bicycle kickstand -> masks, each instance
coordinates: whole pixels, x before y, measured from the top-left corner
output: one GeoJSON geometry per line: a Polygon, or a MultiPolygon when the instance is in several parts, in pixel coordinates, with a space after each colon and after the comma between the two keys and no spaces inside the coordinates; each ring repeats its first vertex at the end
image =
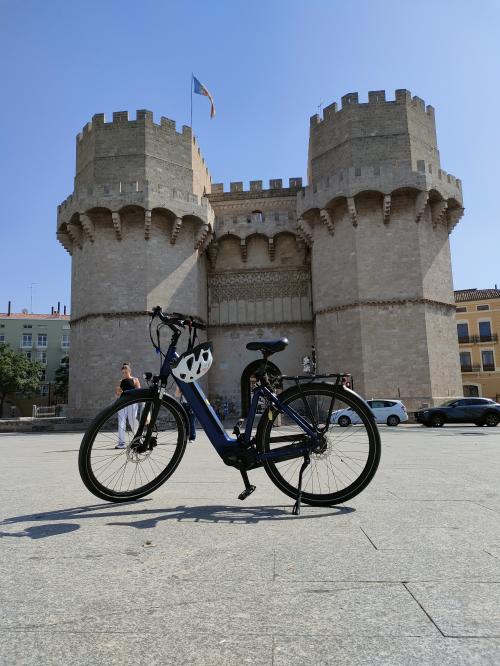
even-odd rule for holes
{"type": "Polygon", "coordinates": [[[299,476],[298,485],[298,489],[296,501],[293,507],[292,512],[293,515],[300,515],[301,502],[302,492],[302,482],[303,474],[305,470],[310,463],[310,456],[307,451],[304,455],[304,461],[300,469],[299,476]]]}
{"type": "Polygon", "coordinates": [[[245,487],[244,491],[239,494],[238,499],[240,500],[244,500],[251,494],[256,490],[256,486],[250,484],[246,471],[240,469],[241,476],[242,476],[245,487]]]}

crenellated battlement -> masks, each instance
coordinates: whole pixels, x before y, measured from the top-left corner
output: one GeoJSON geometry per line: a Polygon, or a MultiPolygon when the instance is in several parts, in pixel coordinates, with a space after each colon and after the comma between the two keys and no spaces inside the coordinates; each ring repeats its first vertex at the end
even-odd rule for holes
{"type": "Polygon", "coordinates": [[[154,122],[153,113],[145,108],[136,111],[135,119],[131,119],[127,111],[113,112],[111,121],[107,123],[105,114],[99,113],[94,115],[91,122],[87,123],[77,137],[76,146],[76,164],[75,191],[82,185],[91,184],[107,185],[132,181],[157,181],[168,183],[175,189],[201,196],[211,191],[211,178],[199,145],[189,126],[183,125],[179,132],[175,121],[162,116],[159,124],[154,122]]]}
{"type": "Polygon", "coordinates": [[[283,179],[269,179],[269,188],[263,188],[263,180],[255,180],[249,181],[249,186],[246,190],[242,181],[230,182],[229,190],[224,190],[224,183],[213,183],[211,191],[212,194],[225,194],[254,193],[284,191],[294,193],[303,187],[301,177],[289,178],[288,185],[283,186],[283,179]]]}
{"type": "Polygon", "coordinates": [[[330,121],[335,119],[344,111],[351,111],[355,108],[378,107],[382,105],[391,106],[399,106],[403,105],[419,111],[426,114],[428,117],[433,119],[435,111],[431,105],[425,105],[425,101],[417,96],[412,96],[409,90],[403,89],[399,89],[395,91],[395,100],[386,100],[386,90],[368,91],[368,102],[359,102],[359,93],[355,92],[346,94],[341,99],[341,108],[339,109],[336,101],[323,109],[322,117],[318,114],[311,116],[310,121],[311,129],[326,121],[330,121]]]}
{"type": "Polygon", "coordinates": [[[125,126],[132,127],[146,126],[153,127],[171,134],[177,134],[184,137],[191,137],[192,131],[191,127],[184,125],[179,133],[176,127],[176,121],[162,116],[159,124],[154,123],[153,112],[151,111],[142,109],[136,111],[136,119],[129,118],[129,111],[112,112],[112,121],[108,122],[104,113],[93,114],[92,121],[87,123],[82,130],[77,136],[77,142],[82,141],[86,135],[90,134],[93,130],[104,129],[108,130],[121,129],[125,126]]]}

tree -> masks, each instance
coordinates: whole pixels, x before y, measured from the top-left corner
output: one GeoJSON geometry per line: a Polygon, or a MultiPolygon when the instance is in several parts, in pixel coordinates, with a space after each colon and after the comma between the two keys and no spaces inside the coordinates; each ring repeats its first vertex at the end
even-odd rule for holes
{"type": "Polygon", "coordinates": [[[67,356],[61,360],[60,367],[56,371],[54,375],[55,389],[55,396],[62,398],[66,398],[68,390],[69,374],[69,357],[67,356]]]}
{"type": "Polygon", "coordinates": [[[21,392],[24,396],[28,397],[39,388],[40,381],[40,375],[43,370],[43,365],[38,362],[31,362],[24,354],[12,350],[8,344],[0,344],[0,415],[2,414],[3,406],[5,400],[8,396],[12,396],[17,392],[21,392]]]}

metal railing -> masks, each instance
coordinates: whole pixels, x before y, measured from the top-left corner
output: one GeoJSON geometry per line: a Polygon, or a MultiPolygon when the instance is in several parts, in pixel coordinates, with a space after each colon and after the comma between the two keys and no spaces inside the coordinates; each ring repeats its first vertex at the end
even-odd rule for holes
{"type": "Polygon", "coordinates": [[[473,372],[480,372],[481,370],[481,366],[477,365],[461,365],[461,371],[462,373],[473,372]]]}
{"type": "Polygon", "coordinates": [[[32,418],[44,418],[55,417],[56,413],[56,406],[47,407],[49,406],[43,406],[33,405],[32,418]]]}
{"type": "Polygon", "coordinates": [[[471,344],[487,342],[494,342],[494,343],[498,342],[498,333],[492,333],[487,335],[476,335],[458,336],[459,344],[471,344]]]}

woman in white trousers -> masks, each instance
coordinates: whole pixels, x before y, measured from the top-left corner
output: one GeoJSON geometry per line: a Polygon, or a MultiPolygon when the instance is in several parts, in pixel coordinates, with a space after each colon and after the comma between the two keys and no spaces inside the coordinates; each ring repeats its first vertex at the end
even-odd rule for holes
{"type": "MultiPolygon", "coordinates": [[[[115,449],[121,449],[126,448],[125,438],[126,426],[127,422],[134,433],[137,428],[137,403],[123,408],[118,413],[118,443],[115,449]]],[[[140,388],[140,383],[138,378],[132,377],[130,363],[124,363],[121,368],[122,378],[119,385],[116,388],[115,393],[118,397],[124,392],[136,388],[140,388]]]]}

